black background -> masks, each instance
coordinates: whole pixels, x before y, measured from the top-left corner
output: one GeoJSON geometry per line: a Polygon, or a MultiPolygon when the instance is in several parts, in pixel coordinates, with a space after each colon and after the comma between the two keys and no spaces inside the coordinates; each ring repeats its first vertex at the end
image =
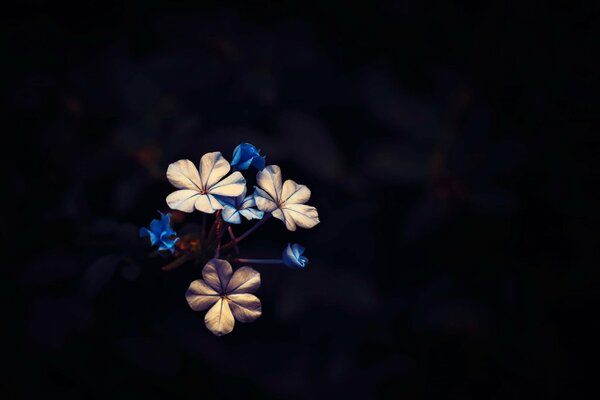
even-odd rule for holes
{"type": "MultiPolygon", "coordinates": [[[[24,396],[40,393],[47,397],[276,398],[572,398],[582,391],[587,362],[595,361],[588,340],[598,336],[588,325],[598,313],[589,303],[598,290],[597,201],[591,201],[597,171],[593,123],[598,66],[588,57],[598,50],[598,9],[589,2],[570,2],[560,7],[538,4],[398,2],[314,2],[241,5],[193,2],[102,2],[61,7],[49,2],[24,2],[2,25],[3,76],[9,118],[5,133],[18,144],[4,144],[3,175],[5,205],[3,298],[11,328],[5,344],[11,357],[4,384],[24,396]],[[229,159],[236,144],[248,141],[263,149],[269,163],[281,165],[284,177],[310,186],[322,222],[313,229],[290,233],[275,219],[241,245],[246,257],[277,257],[287,242],[303,243],[311,263],[305,272],[270,266],[261,267],[263,316],[252,324],[237,324],[232,334],[218,338],[205,329],[202,313],[191,312],[183,295],[190,281],[199,277],[200,266],[189,265],[165,274],[159,268],[169,260],[148,256],[150,249],[135,235],[166,207],[164,197],[173,190],[163,176],[168,164],[183,157],[196,161],[206,152],[219,150],[229,159]]],[[[177,217],[176,231],[181,232],[200,222],[199,213],[177,217]]]]}

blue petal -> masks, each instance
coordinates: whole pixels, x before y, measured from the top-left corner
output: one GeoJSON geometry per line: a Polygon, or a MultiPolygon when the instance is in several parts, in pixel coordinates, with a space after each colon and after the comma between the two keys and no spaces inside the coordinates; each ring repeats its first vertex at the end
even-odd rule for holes
{"type": "Polygon", "coordinates": [[[176,233],[172,228],[168,227],[162,231],[161,234],[166,234],[166,236],[176,235],[176,233]]]}
{"type": "Polygon", "coordinates": [[[175,245],[179,239],[180,238],[169,239],[171,238],[166,238],[162,240],[161,241],[161,245],[159,249],[166,249],[173,250],[175,245]]]}
{"type": "Polygon", "coordinates": [[[259,157],[261,156],[257,156],[252,158],[251,166],[255,167],[256,169],[260,170],[264,169],[266,162],[266,158],[265,156],[259,157]]]}
{"type": "Polygon", "coordinates": [[[241,154],[243,158],[247,158],[259,155],[259,150],[253,145],[249,143],[243,143],[238,146],[240,149],[241,154]]]}
{"type": "Polygon", "coordinates": [[[215,195],[215,197],[219,203],[225,207],[229,207],[236,208],[236,197],[231,197],[225,196],[215,195]]]}
{"type": "Polygon", "coordinates": [[[297,244],[292,245],[288,244],[284,251],[282,255],[282,262],[287,266],[291,268],[296,269],[305,268],[308,263],[308,259],[299,255],[304,251],[303,247],[297,244]]]}
{"type": "Polygon", "coordinates": [[[158,248],[159,251],[171,250],[172,252],[172,249],[168,247],[163,243],[162,242],[158,248]]]}
{"type": "Polygon", "coordinates": [[[171,213],[164,214],[159,211],[161,218],[160,220],[156,219],[152,220],[150,224],[150,230],[144,227],[139,229],[140,237],[150,237],[151,245],[159,245],[158,250],[169,250],[173,252],[174,244],[180,239],[176,237],[176,232],[171,228],[170,223],[171,213]],[[170,237],[175,237],[174,240],[170,237]]]}
{"type": "Polygon", "coordinates": [[[292,246],[292,250],[296,258],[298,258],[304,253],[305,249],[304,247],[299,244],[295,244],[293,245],[292,246]]]}
{"type": "Polygon", "coordinates": [[[247,208],[239,210],[239,213],[249,220],[252,219],[262,219],[264,216],[264,212],[256,209],[254,208],[247,208]]]}
{"type": "Polygon", "coordinates": [[[250,158],[244,161],[239,163],[237,167],[239,169],[245,170],[249,168],[251,166],[253,158],[250,158]]]}
{"type": "Polygon", "coordinates": [[[163,213],[159,211],[159,212],[161,215],[161,221],[164,227],[170,226],[171,213],[163,214],[163,213]]]}
{"type": "Polygon", "coordinates": [[[234,149],[232,157],[231,165],[237,167],[241,160],[242,154],[241,148],[241,144],[234,149]]]}
{"type": "Polygon", "coordinates": [[[153,219],[150,224],[150,230],[156,235],[160,235],[163,230],[163,224],[160,220],[154,219],[153,219]]]}
{"type": "Polygon", "coordinates": [[[161,237],[161,242],[158,250],[170,250],[172,254],[174,251],[174,247],[175,243],[180,239],[178,238],[170,239],[169,236],[164,235],[166,236],[161,237]]]}
{"type": "Polygon", "coordinates": [[[150,237],[151,245],[155,245],[158,240],[158,236],[153,232],[144,227],[140,228],[140,237],[150,237]]]}
{"type": "Polygon", "coordinates": [[[231,224],[239,224],[241,223],[241,219],[239,211],[234,207],[226,206],[223,208],[222,215],[223,219],[227,222],[231,224]]]}
{"type": "Polygon", "coordinates": [[[308,258],[303,256],[302,256],[300,257],[299,258],[299,262],[301,263],[302,267],[305,267],[309,262],[308,258]]]}
{"type": "Polygon", "coordinates": [[[232,156],[232,160],[231,165],[235,168],[239,170],[243,170],[248,169],[251,165],[259,169],[265,168],[264,167],[265,162],[264,157],[260,157],[259,151],[256,147],[251,144],[247,143],[242,143],[235,148],[232,156]]]}

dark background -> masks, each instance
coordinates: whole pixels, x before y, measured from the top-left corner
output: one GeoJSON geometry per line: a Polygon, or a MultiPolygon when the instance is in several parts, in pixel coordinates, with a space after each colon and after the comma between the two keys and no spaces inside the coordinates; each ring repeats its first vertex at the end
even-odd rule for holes
{"type": "MultiPolygon", "coordinates": [[[[5,133],[18,144],[4,143],[3,176],[5,205],[3,299],[9,324],[3,385],[23,395],[70,398],[145,397],[178,398],[572,398],[582,391],[587,362],[596,362],[588,342],[598,336],[590,327],[598,312],[589,303],[598,291],[597,201],[591,199],[598,172],[592,126],[597,65],[588,57],[598,51],[598,9],[589,2],[570,2],[559,7],[537,4],[394,2],[314,2],[241,5],[194,2],[94,2],[67,7],[27,0],[2,24],[3,84],[9,118],[5,133]],[[183,296],[190,281],[199,277],[201,267],[190,265],[165,274],[159,268],[168,261],[147,256],[151,249],[137,238],[137,230],[166,209],[165,198],[173,189],[164,178],[167,164],[184,157],[196,161],[206,152],[220,150],[229,160],[234,146],[247,140],[263,150],[269,164],[280,164],[285,178],[309,185],[322,222],[313,229],[289,233],[279,221],[272,221],[240,246],[246,257],[277,257],[288,242],[302,242],[312,263],[305,272],[270,266],[261,267],[263,316],[252,324],[237,324],[233,333],[218,339],[205,328],[202,313],[191,312],[183,296]]],[[[184,233],[200,221],[198,213],[177,217],[176,231],[184,233]]]]}

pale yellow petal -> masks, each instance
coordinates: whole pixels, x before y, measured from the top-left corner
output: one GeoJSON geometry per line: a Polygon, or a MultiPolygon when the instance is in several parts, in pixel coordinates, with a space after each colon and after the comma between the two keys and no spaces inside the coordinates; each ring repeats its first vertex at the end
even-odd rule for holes
{"type": "Polygon", "coordinates": [[[258,172],[256,178],[257,185],[263,190],[269,194],[276,203],[278,203],[281,196],[282,188],[282,177],[280,167],[276,165],[268,165],[263,170],[258,172]]]}
{"type": "Polygon", "coordinates": [[[227,286],[228,285],[232,275],[232,267],[227,261],[213,258],[207,262],[202,271],[203,278],[206,283],[219,294],[225,294],[227,286]]]}
{"type": "Polygon", "coordinates": [[[190,307],[195,311],[201,311],[207,309],[220,299],[219,294],[202,280],[194,280],[190,285],[186,293],[186,299],[190,307]]]}
{"type": "Polygon", "coordinates": [[[289,214],[285,214],[282,210],[283,209],[277,209],[273,211],[272,212],[273,217],[274,217],[283,221],[287,229],[291,231],[295,231],[296,229],[296,224],[293,218],[289,214]]]}
{"type": "Polygon", "coordinates": [[[268,193],[257,187],[255,188],[254,197],[256,207],[260,210],[264,212],[271,212],[277,208],[278,206],[272,197],[268,193]]]}
{"type": "Polygon", "coordinates": [[[200,162],[200,179],[203,189],[207,190],[216,183],[230,171],[230,163],[222,156],[220,152],[212,152],[202,155],[200,162]]]}
{"type": "Polygon", "coordinates": [[[194,211],[194,205],[200,195],[201,196],[199,192],[195,190],[183,189],[185,190],[178,190],[172,193],[167,196],[166,201],[169,207],[174,210],[184,211],[182,212],[190,213],[194,211]]]}
{"type": "Polygon", "coordinates": [[[215,211],[223,208],[222,204],[211,194],[207,194],[198,196],[193,206],[199,211],[210,214],[214,213],[215,211]]]}
{"type": "Polygon", "coordinates": [[[236,320],[240,322],[251,322],[260,317],[262,312],[260,300],[255,295],[247,293],[241,294],[233,294],[228,296],[230,309],[236,320]]]}
{"type": "Polygon", "coordinates": [[[246,186],[246,181],[242,174],[238,170],[229,176],[225,178],[211,186],[207,188],[208,192],[212,194],[230,197],[236,197],[242,194],[246,186]]]}
{"type": "Polygon", "coordinates": [[[320,222],[319,220],[318,213],[315,207],[303,204],[286,204],[282,209],[286,220],[293,219],[294,223],[298,226],[302,228],[312,228],[320,222]]]}
{"type": "Polygon", "coordinates": [[[260,273],[252,268],[248,267],[241,267],[235,271],[227,287],[226,292],[227,294],[240,293],[254,293],[260,287],[261,281],[260,277],[260,273]]]}
{"type": "Polygon", "coordinates": [[[311,191],[304,185],[298,184],[292,180],[286,180],[283,185],[283,187],[281,199],[281,203],[290,204],[301,204],[305,203],[309,200],[311,195],[311,191]]]}
{"type": "Polygon", "coordinates": [[[220,336],[230,333],[234,327],[235,321],[228,303],[229,302],[220,298],[210,309],[205,316],[205,323],[208,329],[215,335],[220,336]]]}
{"type": "Polygon", "coordinates": [[[198,170],[190,160],[182,159],[169,165],[167,171],[167,178],[172,185],[179,189],[186,189],[200,191],[202,187],[198,170]]]}

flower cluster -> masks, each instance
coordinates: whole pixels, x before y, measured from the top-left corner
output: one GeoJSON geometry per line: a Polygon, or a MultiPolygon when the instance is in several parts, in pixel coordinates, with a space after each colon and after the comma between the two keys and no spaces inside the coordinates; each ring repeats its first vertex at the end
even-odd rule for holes
{"type": "Polygon", "coordinates": [[[248,266],[242,266],[234,272],[231,264],[251,264],[255,265],[280,264],[293,269],[304,269],[308,264],[308,259],[303,256],[304,248],[298,244],[288,244],[279,259],[240,259],[238,243],[254,232],[271,217],[281,220],[289,231],[295,231],[297,227],[312,228],[320,222],[316,208],[306,204],[312,194],[307,187],[292,180],[283,181],[280,167],[276,165],[265,166],[265,157],[260,155],[260,150],[247,142],[237,146],[233,152],[231,164],[218,152],[203,154],[197,168],[191,160],[179,160],[169,165],[166,175],[168,180],[177,190],[167,196],[166,202],[170,209],[188,213],[199,211],[204,214],[214,214],[214,220],[210,228],[206,223],[206,215],[200,232],[188,234],[179,238],[171,226],[171,214],[161,214],[161,220],[153,220],[148,228],[140,228],[140,237],[150,237],[151,244],[159,246],[157,251],[175,256],[175,260],[163,267],[163,271],[169,271],[191,261],[203,265],[202,279],[192,281],[186,293],[187,304],[195,311],[207,310],[204,323],[213,334],[219,336],[232,332],[235,322],[251,322],[261,316],[261,301],[253,294],[260,286],[260,273],[248,266]],[[252,167],[258,170],[252,194],[248,194],[245,178],[242,173],[252,167]],[[241,224],[243,220],[258,220],[245,232],[237,237],[233,230],[233,225],[241,224]],[[229,237],[224,243],[225,234],[229,237]]]}

